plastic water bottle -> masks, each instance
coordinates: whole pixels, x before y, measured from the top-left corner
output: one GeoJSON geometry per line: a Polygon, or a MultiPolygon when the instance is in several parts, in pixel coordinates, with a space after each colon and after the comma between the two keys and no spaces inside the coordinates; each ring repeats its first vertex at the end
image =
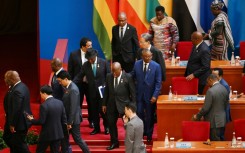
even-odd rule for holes
{"type": "Polygon", "coordinates": [[[168,99],[171,100],[172,100],[172,91],[171,87],[172,89],[171,85],[169,88],[169,92],[168,99]]]}
{"type": "Polygon", "coordinates": [[[234,52],[232,52],[231,61],[231,65],[234,66],[235,66],[235,61],[234,52]]]}
{"type": "Polygon", "coordinates": [[[165,137],[164,146],[165,148],[169,148],[169,144],[168,133],[166,133],[165,137]]]}
{"type": "Polygon", "coordinates": [[[232,96],[232,87],[230,85],[230,89],[229,98],[230,100],[232,96]]]}
{"type": "Polygon", "coordinates": [[[175,59],[174,52],[172,52],[171,65],[171,66],[175,66],[175,59]]]}
{"type": "Polygon", "coordinates": [[[236,148],[236,141],[235,132],[233,132],[233,136],[232,140],[231,145],[232,148],[236,148]]]}

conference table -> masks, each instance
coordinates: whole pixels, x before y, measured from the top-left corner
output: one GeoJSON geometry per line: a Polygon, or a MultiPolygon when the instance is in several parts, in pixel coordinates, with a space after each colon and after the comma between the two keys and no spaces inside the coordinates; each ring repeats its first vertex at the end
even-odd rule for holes
{"type": "Polygon", "coordinates": [[[152,153],[186,153],[190,152],[203,153],[207,153],[211,152],[216,153],[238,153],[245,152],[245,148],[232,148],[231,146],[231,142],[229,141],[212,141],[210,145],[202,144],[204,143],[199,141],[193,142],[191,142],[191,148],[165,148],[164,145],[164,141],[154,141],[153,144],[152,153]]]}
{"type": "MultiPolygon", "coordinates": [[[[232,86],[232,89],[238,91],[238,93],[243,92],[242,83],[242,76],[243,66],[232,66],[230,65],[230,61],[211,61],[211,69],[217,67],[222,68],[224,73],[223,78],[227,81],[230,86],[232,86]]],[[[162,93],[160,94],[164,95],[168,94],[169,90],[169,87],[172,83],[172,77],[183,77],[185,73],[186,67],[187,66],[171,66],[170,61],[168,60],[165,61],[166,67],[166,81],[162,83],[162,93]]],[[[204,94],[207,89],[207,86],[206,89],[204,90],[204,94]]]]}
{"type": "MultiPolygon", "coordinates": [[[[182,138],[182,133],[181,129],[182,121],[190,121],[192,117],[192,115],[198,113],[200,108],[203,106],[204,100],[186,101],[184,101],[184,99],[185,95],[178,95],[177,99],[168,100],[168,95],[161,95],[158,97],[157,104],[157,136],[158,136],[157,140],[160,141],[164,140],[165,134],[167,131],[169,136],[170,137],[174,137],[176,141],[177,140],[182,138]]],[[[243,118],[245,118],[245,95],[235,100],[234,99],[234,94],[231,99],[230,102],[232,120],[243,118]]],[[[226,124],[225,136],[225,140],[232,140],[233,124],[234,123],[230,122],[226,124]]]]}

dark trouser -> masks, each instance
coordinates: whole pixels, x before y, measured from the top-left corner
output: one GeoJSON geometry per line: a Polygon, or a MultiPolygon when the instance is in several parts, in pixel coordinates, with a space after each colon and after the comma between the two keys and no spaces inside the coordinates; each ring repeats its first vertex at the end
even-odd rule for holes
{"type": "MultiPolygon", "coordinates": [[[[80,124],[76,124],[75,126],[73,123],[71,130],[70,128],[69,133],[71,133],[74,140],[77,145],[79,145],[79,146],[83,152],[84,153],[90,153],[89,149],[86,143],[81,137],[80,128],[80,124]]],[[[67,153],[69,145],[69,136],[67,133],[64,137],[64,140],[63,138],[61,142],[62,148],[62,153],[67,153]]]]}
{"type": "Polygon", "coordinates": [[[206,85],[198,84],[198,94],[201,95],[203,94],[203,91],[206,85]]]}
{"type": "Polygon", "coordinates": [[[9,127],[10,126],[5,126],[3,137],[4,140],[9,147],[10,148],[10,152],[13,153],[30,153],[29,149],[25,141],[27,133],[27,130],[19,131],[18,130],[14,133],[11,133],[9,127]]]}
{"type": "Polygon", "coordinates": [[[134,62],[132,62],[126,63],[123,59],[122,55],[120,54],[121,55],[113,56],[113,62],[119,62],[120,63],[123,70],[128,73],[132,71],[134,66],[134,62]]]}
{"type": "Polygon", "coordinates": [[[103,120],[103,124],[105,129],[108,128],[108,121],[106,116],[102,111],[102,99],[100,97],[99,92],[94,93],[97,95],[93,98],[88,101],[91,101],[92,117],[93,122],[94,120],[94,129],[99,130],[100,130],[100,116],[99,116],[100,114],[103,120]]]}
{"type": "Polygon", "coordinates": [[[144,133],[147,137],[148,139],[152,139],[152,137],[154,126],[154,116],[156,105],[155,103],[153,104],[150,103],[150,101],[145,101],[142,97],[141,101],[138,101],[137,104],[137,113],[141,120],[143,121],[144,125],[144,133]]]}
{"type": "Polygon", "coordinates": [[[225,127],[222,127],[218,128],[211,128],[210,131],[210,140],[213,141],[224,141],[224,139],[225,127]]]}
{"type": "Polygon", "coordinates": [[[60,141],[61,140],[55,140],[53,141],[46,141],[38,142],[36,150],[36,153],[45,153],[47,148],[48,148],[49,145],[50,147],[50,152],[53,153],[59,153],[60,141]]]}

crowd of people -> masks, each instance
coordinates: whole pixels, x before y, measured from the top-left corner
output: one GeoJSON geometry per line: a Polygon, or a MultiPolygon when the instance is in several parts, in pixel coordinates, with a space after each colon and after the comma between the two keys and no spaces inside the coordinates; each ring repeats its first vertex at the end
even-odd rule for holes
{"type": "MultiPolygon", "coordinates": [[[[88,115],[89,127],[93,129],[90,134],[91,136],[101,133],[100,118],[103,120],[104,134],[110,134],[110,140],[111,144],[105,149],[110,150],[119,147],[117,122],[120,117],[123,121],[126,130],[125,143],[127,153],[140,153],[146,152],[145,146],[143,142],[143,136],[147,136],[147,142],[151,142],[154,128],[154,121],[156,107],[156,103],[158,96],[161,92],[162,81],[165,81],[166,77],[165,59],[169,57],[169,51],[175,52],[177,43],[179,40],[178,28],[174,19],[165,15],[165,10],[163,6],[159,6],[155,8],[156,16],[150,22],[149,32],[141,34],[138,42],[137,30],[134,26],[127,23],[127,15],[123,12],[118,13],[118,24],[112,27],[112,63],[111,68],[107,61],[98,56],[98,51],[92,47],[92,40],[85,37],[80,40],[80,49],[70,53],[67,72],[62,66],[62,61],[58,58],[54,58],[51,62],[51,68],[54,73],[51,82],[51,86],[47,85],[41,86],[40,93],[43,102],[40,107],[40,116],[37,120],[33,117],[30,107],[30,95],[28,87],[20,80],[19,74],[15,71],[10,70],[5,73],[5,82],[10,87],[4,99],[4,108],[6,116],[6,120],[3,139],[10,148],[11,153],[28,153],[30,152],[25,142],[25,138],[29,127],[32,125],[42,125],[36,152],[39,153],[44,153],[49,145],[52,153],[58,153],[61,145],[61,153],[68,153],[72,152],[69,142],[69,135],[71,134],[75,142],[81,149],[85,153],[90,153],[89,149],[85,141],[81,138],[80,125],[82,118],[81,110],[85,95],[88,107],[88,115]]],[[[233,48],[233,43],[230,26],[226,14],[221,10],[223,6],[223,2],[215,0],[211,5],[211,9],[216,18],[213,22],[209,33],[204,35],[200,32],[196,31],[191,35],[191,39],[193,46],[191,54],[189,58],[185,74],[187,80],[191,80],[199,77],[198,94],[202,94],[207,83],[210,87],[207,92],[203,108],[193,118],[199,120],[203,115],[205,120],[210,121],[211,125],[211,140],[224,140],[225,123],[231,121],[229,103],[229,86],[222,77],[223,73],[222,69],[215,69],[211,72],[210,65],[211,60],[227,60],[227,50],[228,44],[233,48]],[[210,52],[209,46],[203,41],[205,39],[212,39],[212,47],[210,52]]]]}

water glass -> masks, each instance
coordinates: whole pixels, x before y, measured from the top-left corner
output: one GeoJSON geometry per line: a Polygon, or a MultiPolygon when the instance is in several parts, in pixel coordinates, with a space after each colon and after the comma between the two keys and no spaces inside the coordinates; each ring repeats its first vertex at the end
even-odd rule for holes
{"type": "Polygon", "coordinates": [[[174,137],[170,137],[170,148],[174,148],[175,146],[174,141],[174,137]]]}
{"type": "Polygon", "coordinates": [[[242,148],[242,137],[237,137],[236,144],[237,142],[237,146],[235,147],[239,148],[242,148]]]}
{"type": "Polygon", "coordinates": [[[175,97],[173,98],[175,102],[176,101],[178,100],[177,91],[174,91],[173,95],[174,94],[173,96],[175,97]]]}
{"type": "Polygon", "coordinates": [[[238,99],[237,98],[237,91],[235,90],[233,91],[235,95],[234,100],[238,99]]]}

